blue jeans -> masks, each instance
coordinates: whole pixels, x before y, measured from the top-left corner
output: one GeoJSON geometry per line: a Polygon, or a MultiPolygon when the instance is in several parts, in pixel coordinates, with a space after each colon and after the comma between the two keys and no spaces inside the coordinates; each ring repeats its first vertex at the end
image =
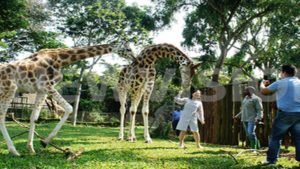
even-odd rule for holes
{"type": "Polygon", "coordinates": [[[269,144],[269,148],[267,154],[267,161],[271,163],[276,163],[279,156],[280,151],[280,147],[282,140],[287,132],[290,131],[295,145],[296,151],[296,160],[300,162],[300,112],[298,113],[289,113],[278,110],[276,118],[273,120],[272,129],[269,144]]]}
{"type": "Polygon", "coordinates": [[[257,139],[255,131],[256,127],[256,123],[251,121],[247,122],[243,122],[243,126],[245,130],[246,134],[246,135],[250,141],[256,141],[257,139]]]}

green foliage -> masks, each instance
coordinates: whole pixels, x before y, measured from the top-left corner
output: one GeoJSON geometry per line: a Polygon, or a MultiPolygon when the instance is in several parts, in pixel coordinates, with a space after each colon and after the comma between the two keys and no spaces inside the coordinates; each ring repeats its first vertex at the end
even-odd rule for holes
{"type": "MultiPolygon", "coordinates": [[[[160,20],[160,26],[168,25],[173,19],[175,13],[181,10],[186,10],[185,26],[183,33],[184,40],[183,44],[189,47],[193,47],[199,51],[204,52],[204,56],[215,56],[217,62],[210,62],[215,67],[212,76],[212,80],[217,82],[223,68],[225,59],[228,55],[228,51],[237,44],[236,42],[248,36],[249,34],[248,28],[260,21],[267,23],[271,22],[265,18],[272,17],[280,23],[286,23],[284,19],[280,20],[280,15],[290,17],[292,12],[293,16],[291,20],[295,20],[294,25],[298,25],[299,15],[299,2],[293,1],[279,1],[275,0],[267,1],[256,1],[258,2],[236,0],[228,1],[220,1],[206,0],[202,1],[190,0],[152,0],[156,2],[155,13],[156,17],[160,20]],[[216,57],[218,51],[219,56],[216,57]]],[[[300,27],[295,26],[291,28],[289,25],[281,24],[276,28],[286,33],[295,35],[295,31],[300,27]]],[[[278,51],[281,47],[276,46],[272,51],[278,51]]],[[[264,30],[268,30],[270,26],[264,26],[264,30]]],[[[244,70],[245,74],[250,72],[248,70],[244,70]]],[[[300,39],[294,36],[294,39],[300,39]]]]}
{"type": "Polygon", "coordinates": [[[272,71],[268,70],[270,68],[274,70],[279,68],[283,64],[292,64],[299,65],[299,61],[293,58],[299,54],[299,46],[300,42],[299,39],[300,35],[299,31],[299,12],[298,8],[300,2],[286,1],[283,3],[277,2],[280,8],[270,15],[266,15],[264,18],[256,20],[249,27],[240,40],[242,47],[239,51],[244,52],[244,56],[251,56],[246,62],[251,61],[254,67],[258,68],[263,71],[267,75],[277,76],[276,71],[272,71]]]}
{"type": "Polygon", "coordinates": [[[116,64],[101,63],[102,65],[104,64],[106,68],[106,69],[103,73],[103,75],[101,75],[101,82],[108,86],[112,87],[116,86],[118,82],[118,78],[122,67],[120,65],[116,64]]]}
{"type": "MultiPolygon", "coordinates": [[[[118,141],[117,139],[119,128],[95,127],[78,125],[74,127],[70,124],[65,124],[58,134],[52,142],[62,148],[69,148],[74,151],[84,148],[84,152],[76,159],[72,161],[66,160],[65,156],[61,151],[57,150],[50,146],[44,149],[39,143],[39,139],[35,138],[34,143],[37,155],[30,155],[26,149],[27,139],[27,133],[21,136],[13,139],[16,147],[23,156],[21,157],[15,157],[9,154],[5,144],[0,144],[0,168],[5,168],[9,169],[18,168],[46,168],[44,169],[65,168],[92,169],[97,168],[109,169],[116,168],[143,168],[147,169],[154,168],[158,169],[175,168],[173,169],[182,168],[219,169],[226,169],[230,168],[234,169],[249,168],[257,169],[262,168],[266,169],[277,168],[297,168],[299,165],[297,161],[283,157],[280,158],[278,165],[266,167],[260,167],[259,162],[265,160],[265,153],[260,153],[257,155],[251,152],[246,152],[236,155],[246,149],[237,147],[213,145],[203,143],[204,149],[197,149],[194,141],[186,141],[187,150],[178,148],[178,139],[153,139],[153,144],[145,144],[143,140],[143,128],[138,126],[136,131],[138,140],[134,143],[123,141],[118,141]],[[237,164],[229,154],[236,156],[237,164]]],[[[45,123],[41,124],[37,124],[36,131],[43,136],[47,136],[57,123],[45,123]]],[[[8,129],[11,136],[15,135],[27,130],[20,127],[14,123],[8,122],[8,129]]],[[[293,153],[294,149],[289,150],[293,153]]]]}
{"type": "Polygon", "coordinates": [[[151,137],[154,138],[170,138],[170,133],[172,129],[172,125],[170,121],[169,123],[160,123],[160,126],[159,126],[153,130],[151,132],[151,137]]]}
{"type": "Polygon", "coordinates": [[[23,52],[26,51],[31,52],[35,52],[43,48],[52,48],[63,47],[64,45],[56,39],[58,35],[52,32],[46,32],[44,26],[45,22],[50,18],[50,13],[45,9],[46,7],[42,1],[11,0],[12,1],[1,1],[0,4],[0,53],[3,57],[1,58],[0,62],[5,62],[9,61],[17,56],[19,52],[23,52]]]}
{"type": "Polygon", "coordinates": [[[87,113],[87,117],[84,119],[89,122],[103,123],[105,120],[106,119],[102,116],[101,116],[100,112],[92,111],[87,113]]]}
{"type": "Polygon", "coordinates": [[[13,31],[17,29],[23,28],[27,28],[29,26],[28,15],[26,5],[26,0],[12,0],[8,1],[0,1],[0,32],[8,32],[13,31]]]}
{"type": "Polygon", "coordinates": [[[119,40],[133,41],[136,42],[148,41],[148,34],[150,30],[154,28],[154,22],[151,16],[145,10],[135,7],[126,6],[124,1],[108,1],[104,0],[96,1],[91,0],[87,1],[61,0],[51,0],[50,3],[55,12],[55,15],[59,17],[58,21],[61,26],[57,27],[64,33],[71,37],[75,40],[75,45],[97,44],[118,39],[119,40]]]}
{"type": "Polygon", "coordinates": [[[157,76],[165,76],[165,74],[167,71],[167,69],[174,69],[176,70],[174,75],[172,79],[172,83],[175,85],[181,85],[181,77],[179,69],[179,64],[178,64],[171,60],[167,58],[162,58],[158,60],[155,65],[155,68],[157,72],[157,76]]]}
{"type": "Polygon", "coordinates": [[[27,10],[26,5],[26,1],[24,0],[13,0],[9,1],[0,1],[0,55],[2,55],[0,58],[0,62],[5,62],[14,57],[2,52],[5,51],[9,46],[10,45],[6,42],[8,38],[9,39],[13,38],[16,34],[16,30],[22,29],[26,29],[28,27],[29,23],[27,10]]]}
{"type": "Polygon", "coordinates": [[[68,47],[63,43],[61,42],[56,39],[58,35],[57,33],[51,32],[39,31],[35,31],[33,32],[29,32],[28,34],[33,43],[34,45],[35,43],[35,50],[37,50],[37,51],[41,49],[48,48],[55,48],[68,47]]]}

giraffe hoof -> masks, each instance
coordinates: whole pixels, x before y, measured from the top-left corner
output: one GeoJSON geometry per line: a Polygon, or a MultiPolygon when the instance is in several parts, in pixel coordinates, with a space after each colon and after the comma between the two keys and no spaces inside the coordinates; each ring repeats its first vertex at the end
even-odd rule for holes
{"type": "Polygon", "coordinates": [[[27,144],[27,148],[29,151],[30,155],[36,155],[36,153],[32,146],[28,145],[27,144]]]}
{"type": "Polygon", "coordinates": [[[136,142],[136,138],[133,137],[131,138],[126,139],[130,142],[136,142]]]}
{"type": "Polygon", "coordinates": [[[43,147],[44,148],[46,148],[48,144],[48,143],[43,140],[41,140],[40,143],[43,147]]]}
{"type": "Polygon", "coordinates": [[[119,137],[118,139],[119,141],[123,141],[125,139],[123,137],[119,137]]]}
{"type": "Polygon", "coordinates": [[[145,140],[145,143],[150,143],[148,144],[152,143],[152,139],[147,139],[149,140],[145,140]]]}
{"type": "Polygon", "coordinates": [[[11,150],[13,149],[9,150],[10,153],[15,156],[20,157],[21,155],[15,150],[11,150]]]}

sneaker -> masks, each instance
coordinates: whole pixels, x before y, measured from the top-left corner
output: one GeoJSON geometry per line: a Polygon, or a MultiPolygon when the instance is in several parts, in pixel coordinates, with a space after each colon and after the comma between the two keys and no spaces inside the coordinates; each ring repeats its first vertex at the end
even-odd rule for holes
{"type": "Polygon", "coordinates": [[[275,165],[275,163],[274,162],[266,161],[262,161],[261,164],[262,165],[264,166],[269,165],[275,165]]]}

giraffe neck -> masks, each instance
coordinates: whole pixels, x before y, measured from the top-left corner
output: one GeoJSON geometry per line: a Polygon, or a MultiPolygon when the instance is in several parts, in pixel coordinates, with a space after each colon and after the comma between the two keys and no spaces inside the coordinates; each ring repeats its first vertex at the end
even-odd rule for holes
{"type": "Polygon", "coordinates": [[[157,44],[159,45],[154,45],[147,47],[141,52],[140,57],[137,58],[137,61],[141,64],[146,65],[150,65],[155,63],[156,61],[157,60],[161,58],[168,58],[180,64],[180,65],[185,64],[192,64],[192,62],[188,57],[187,55],[186,55],[180,50],[176,47],[170,44],[157,44]]]}
{"type": "Polygon", "coordinates": [[[53,64],[59,65],[60,67],[77,62],[77,61],[92,57],[99,56],[112,52],[112,50],[113,50],[111,46],[107,44],[102,44],[104,45],[100,45],[85,47],[71,48],[51,49],[45,49],[40,51],[32,56],[33,57],[36,55],[46,55],[51,58],[54,62],[53,64]]]}

